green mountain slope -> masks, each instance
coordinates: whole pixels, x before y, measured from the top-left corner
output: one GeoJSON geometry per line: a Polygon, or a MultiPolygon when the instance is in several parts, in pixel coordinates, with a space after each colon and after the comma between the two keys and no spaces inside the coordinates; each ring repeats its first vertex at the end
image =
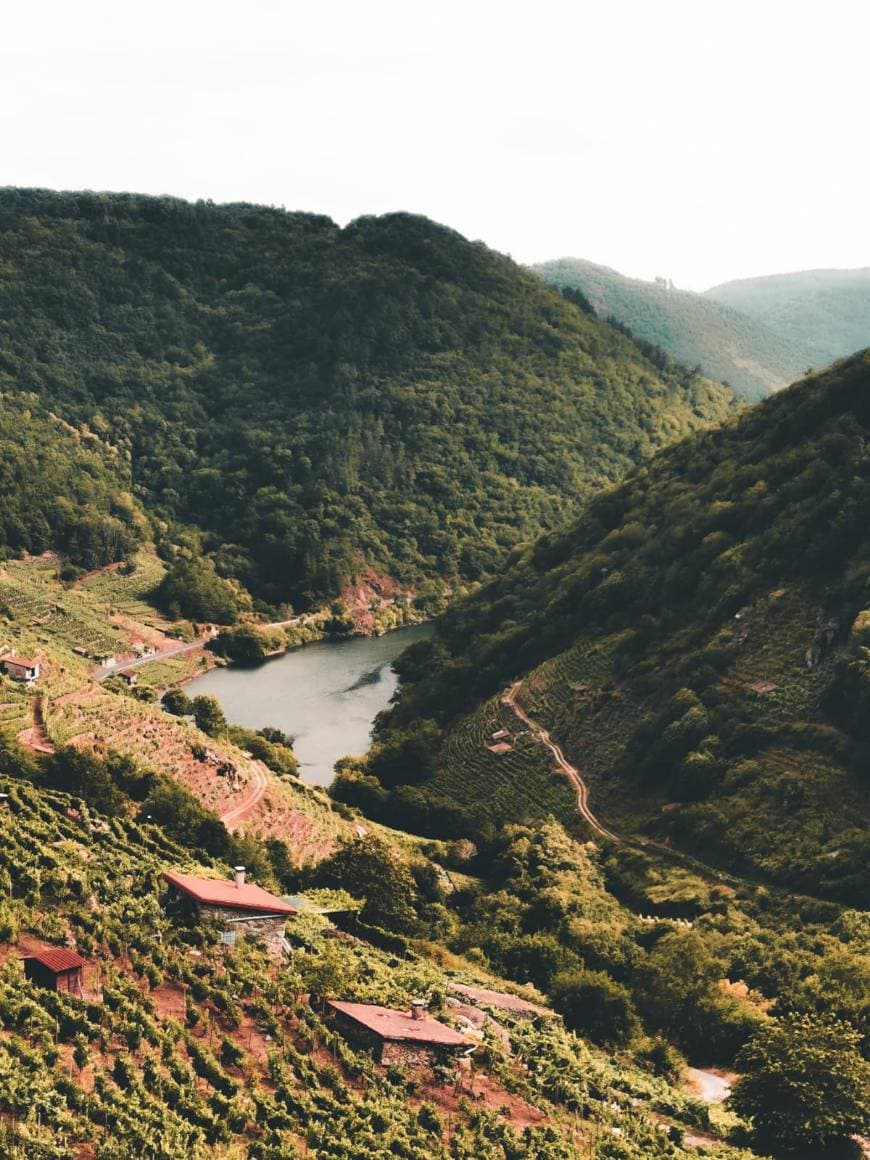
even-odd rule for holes
{"type": "Polygon", "coordinates": [[[815,270],[734,281],[716,286],[704,292],[706,298],[743,312],[784,339],[810,351],[814,365],[821,366],[870,345],[870,268],[849,270],[815,270]]]}
{"type": "Polygon", "coordinates": [[[706,375],[720,382],[727,382],[744,397],[755,401],[793,381],[816,361],[798,333],[783,337],[768,320],[749,316],[750,312],[741,313],[741,304],[726,297],[719,301],[712,292],[707,296],[651,282],[628,278],[611,269],[582,260],[565,258],[537,265],[531,268],[549,284],[581,290],[601,318],[614,317],[642,339],[657,345],[685,366],[699,366],[706,375]]]}
{"type": "Polygon", "coordinates": [[[575,501],[674,439],[723,417],[733,405],[728,392],[681,370],[658,371],[626,337],[588,317],[507,259],[424,219],[401,214],[357,220],[342,230],[327,218],[246,205],[226,206],[122,195],[68,194],[8,189],[0,192],[0,390],[33,390],[65,419],[90,426],[128,456],[136,492],[162,520],[200,528],[221,573],[236,576],[265,599],[306,602],[335,594],[366,565],[411,583],[429,578],[474,579],[496,566],[513,545],[561,522],[575,501]]]}
{"type": "MultiPolygon", "coordinates": [[[[520,705],[551,731],[586,778],[599,814],[612,829],[644,832],[742,873],[767,877],[854,903],[866,898],[868,708],[870,704],[870,553],[866,515],[870,501],[870,352],[783,391],[717,430],[695,436],[660,454],[618,486],[595,497],[574,525],[516,553],[503,575],[447,613],[434,640],[414,646],[400,663],[407,682],[398,705],[382,722],[368,772],[379,774],[390,795],[379,807],[410,824],[463,832],[515,817],[554,812],[565,820],[574,814],[573,798],[545,749],[531,738],[496,694],[521,676],[520,705]],[[513,749],[500,755],[486,748],[503,728],[513,749]]],[[[357,789],[376,803],[375,784],[361,780],[357,789]]]]}
{"type": "Polygon", "coordinates": [[[45,410],[34,394],[0,394],[0,550],[4,555],[24,551],[36,554],[55,548],[75,565],[93,568],[125,558],[141,540],[147,522],[133,497],[129,463],[125,456],[86,429],[76,429],[45,410]]]}

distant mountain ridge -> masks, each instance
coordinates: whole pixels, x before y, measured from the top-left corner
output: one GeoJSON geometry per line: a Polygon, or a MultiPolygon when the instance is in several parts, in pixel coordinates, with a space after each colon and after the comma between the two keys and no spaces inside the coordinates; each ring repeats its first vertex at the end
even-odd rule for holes
{"type": "Polygon", "coordinates": [[[870,345],[870,268],[855,269],[820,269],[731,281],[706,290],[704,297],[741,312],[773,331],[786,341],[795,343],[810,351],[813,364],[818,367],[870,345]]]}
{"type": "Polygon", "coordinates": [[[674,288],[663,282],[650,282],[629,278],[607,267],[576,258],[564,258],[532,266],[532,270],[551,285],[581,290],[601,318],[615,317],[638,337],[657,345],[683,365],[699,366],[705,375],[717,381],[726,382],[746,399],[755,401],[792,382],[816,361],[813,350],[793,335],[784,338],[772,325],[741,312],[731,301],[674,288]]]}

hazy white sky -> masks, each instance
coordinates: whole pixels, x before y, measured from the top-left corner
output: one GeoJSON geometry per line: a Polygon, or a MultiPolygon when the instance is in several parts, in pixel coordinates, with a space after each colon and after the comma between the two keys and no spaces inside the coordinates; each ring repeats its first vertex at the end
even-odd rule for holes
{"type": "Polygon", "coordinates": [[[0,50],[0,184],[141,191],[221,201],[242,199],[325,213],[343,223],[360,214],[401,209],[424,213],[525,262],[579,255],[641,277],[670,276],[679,286],[700,289],[729,278],[819,266],[870,266],[867,52],[870,6],[863,0],[642,0],[513,0],[421,3],[410,0],[153,0],[135,5],[118,0],[37,0],[15,5],[6,0],[0,50]]]}

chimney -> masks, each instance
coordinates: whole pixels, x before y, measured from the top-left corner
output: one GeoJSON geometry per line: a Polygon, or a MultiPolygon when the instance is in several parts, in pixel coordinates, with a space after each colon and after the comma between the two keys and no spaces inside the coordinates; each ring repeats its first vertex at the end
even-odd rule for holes
{"type": "Polygon", "coordinates": [[[427,1008],[427,1002],[423,999],[414,999],[411,1004],[411,1017],[415,1020],[424,1020],[427,1008]]]}
{"type": "Polygon", "coordinates": [[[245,866],[237,866],[234,868],[235,874],[235,886],[239,888],[245,885],[245,866]]]}

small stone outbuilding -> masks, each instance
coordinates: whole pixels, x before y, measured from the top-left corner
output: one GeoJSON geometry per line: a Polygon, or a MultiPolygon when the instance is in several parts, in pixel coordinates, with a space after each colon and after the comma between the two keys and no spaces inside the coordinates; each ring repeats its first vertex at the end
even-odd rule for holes
{"type": "Polygon", "coordinates": [[[49,947],[25,956],[23,960],[25,977],[37,986],[56,991],[62,991],[81,995],[83,988],[83,971],[86,961],[76,953],[64,947],[49,947]]]}
{"type": "Polygon", "coordinates": [[[400,1011],[376,1005],[339,1001],[326,1001],[326,1019],[337,1031],[359,1047],[372,1050],[376,1062],[386,1065],[402,1064],[414,1067],[429,1066],[440,1061],[451,1059],[476,1047],[474,1041],[426,1014],[424,1002],[415,1003],[410,1011],[400,1011]]]}
{"type": "Polygon", "coordinates": [[[245,867],[237,867],[233,881],[205,878],[173,872],[163,874],[180,906],[192,909],[197,918],[215,923],[219,929],[221,941],[227,945],[233,946],[239,936],[255,937],[264,941],[270,954],[280,958],[285,952],[285,936],[286,921],[297,914],[297,909],[280,898],[253,884],[245,883],[245,867]]]}

